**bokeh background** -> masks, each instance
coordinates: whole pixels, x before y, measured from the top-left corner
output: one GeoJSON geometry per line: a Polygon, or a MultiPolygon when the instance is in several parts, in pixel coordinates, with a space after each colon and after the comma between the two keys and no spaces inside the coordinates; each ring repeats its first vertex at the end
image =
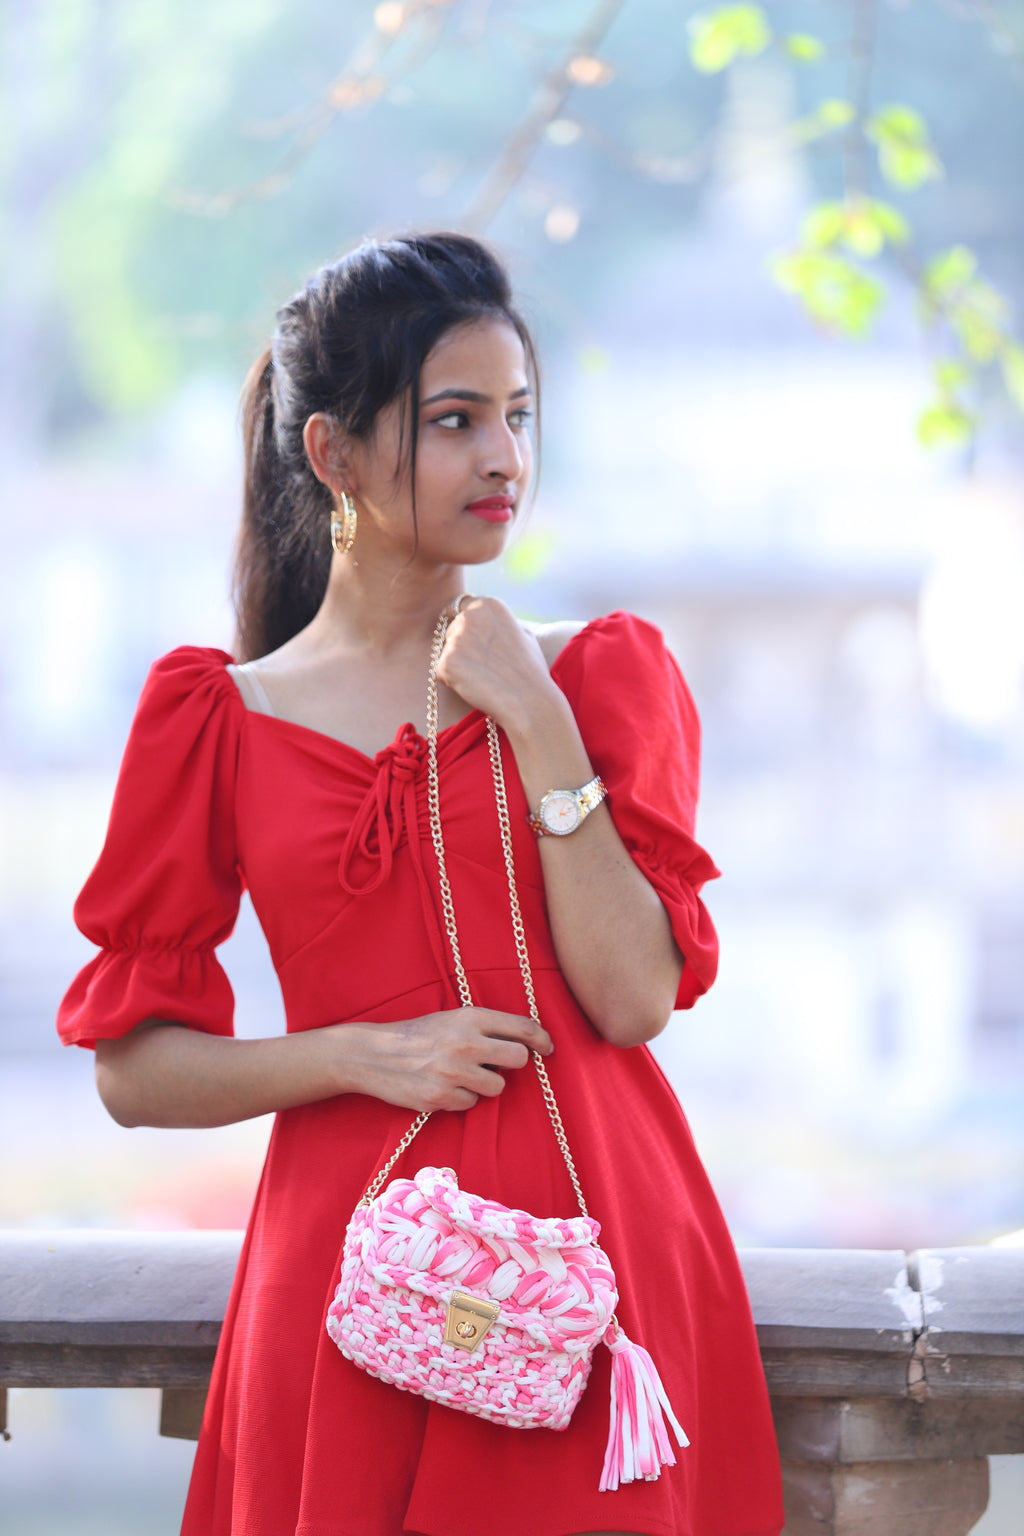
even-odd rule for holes
{"type": "MultiPolygon", "coordinates": [[[[718,9],[660,0],[7,0],[3,19],[0,292],[0,1225],[242,1226],[269,1128],[263,1121],[203,1134],[117,1129],[94,1098],[89,1055],[57,1047],[52,1018],[65,983],[90,952],[70,921],[71,902],[99,849],[123,739],[149,661],[178,642],[231,646],[229,567],[239,500],[238,388],[280,305],[312,269],[366,235],[455,226],[487,235],[508,259],[545,360],[544,468],[536,510],[505,561],[473,583],[539,619],[631,608],[662,624],[692,685],[706,726],[701,834],[725,876],[708,894],[724,945],[717,988],[658,1041],[740,1244],[907,1247],[1009,1240],[1024,1227],[1024,205],[1024,5],[1018,0],[799,0],[718,9]]],[[[173,1534],[192,1447],[158,1440],[149,1393],[14,1393],[12,1444],[0,1447],[0,1529],[8,1536],[173,1534]]],[[[279,994],[255,920],[245,908],[225,951],[243,1034],[280,1029],[279,994]]],[[[998,1465],[987,1536],[1024,1532],[1024,1485],[1011,1464],[998,1465]]]]}

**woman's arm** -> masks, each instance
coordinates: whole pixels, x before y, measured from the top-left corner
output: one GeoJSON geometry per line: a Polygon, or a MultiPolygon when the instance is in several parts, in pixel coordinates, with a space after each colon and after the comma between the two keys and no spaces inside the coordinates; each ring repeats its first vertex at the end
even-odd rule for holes
{"type": "MultiPolygon", "coordinates": [[[[684,962],[661,899],[630,856],[617,832],[607,805],[602,803],[570,836],[539,838],[549,917],[559,966],[582,1008],[605,1040],[622,1047],[644,1043],[662,1032],[673,1008],[684,962]]],[[[492,598],[466,603],[450,628],[438,675],[467,701],[495,716],[511,744],[529,804],[534,808],[550,788],[580,788],[595,775],[569,702],[551,678],[538,641],[524,631],[506,607],[492,598]]]]}
{"type": "Polygon", "coordinates": [[[553,1047],[550,1037],[530,1019],[483,1008],[462,1008],[389,1023],[347,1023],[254,1040],[210,1035],[169,1021],[147,1020],[121,1038],[96,1041],[96,1085],[107,1110],[120,1125],[189,1128],[219,1126],[347,1093],[363,1093],[412,1110],[465,1110],[482,1096],[495,1097],[505,1087],[502,1072],[526,1066],[531,1048],[549,1055],[553,1047]]]}
{"type": "MultiPolygon", "coordinates": [[[[646,1042],[664,1030],[675,1003],[683,961],[662,902],[624,846],[604,802],[568,837],[543,836],[538,839],[551,929],[559,965],[576,998],[601,1035],[612,1044],[627,1047],[646,1042]]],[[[566,696],[556,689],[547,709],[536,708],[528,719],[506,729],[530,806],[534,808],[551,787],[579,789],[595,775],[566,696]]]]}

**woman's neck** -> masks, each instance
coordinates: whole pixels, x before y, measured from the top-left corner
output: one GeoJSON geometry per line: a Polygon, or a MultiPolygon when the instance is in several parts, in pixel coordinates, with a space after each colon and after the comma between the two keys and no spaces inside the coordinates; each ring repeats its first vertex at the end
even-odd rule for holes
{"type": "Polygon", "coordinates": [[[429,641],[439,614],[464,588],[464,572],[461,566],[418,567],[416,561],[396,567],[392,561],[380,561],[364,551],[361,559],[353,549],[351,555],[333,557],[327,591],[319,611],[304,634],[318,647],[331,648],[338,645],[386,654],[414,643],[429,641]]]}

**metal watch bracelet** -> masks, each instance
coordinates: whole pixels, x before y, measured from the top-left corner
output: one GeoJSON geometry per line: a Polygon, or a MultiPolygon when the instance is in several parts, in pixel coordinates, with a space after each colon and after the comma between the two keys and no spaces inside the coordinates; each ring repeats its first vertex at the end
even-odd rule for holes
{"type": "Polygon", "coordinates": [[[536,811],[530,813],[526,819],[536,836],[566,836],[577,830],[588,814],[600,804],[607,794],[606,787],[599,775],[577,790],[561,789],[550,789],[542,798],[536,811]]]}

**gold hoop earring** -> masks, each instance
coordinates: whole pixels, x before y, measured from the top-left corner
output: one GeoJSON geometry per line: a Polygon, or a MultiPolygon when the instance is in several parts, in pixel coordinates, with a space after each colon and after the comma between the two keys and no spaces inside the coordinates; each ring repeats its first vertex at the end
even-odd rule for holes
{"type": "Polygon", "coordinates": [[[332,546],[339,555],[347,555],[354,544],[357,528],[357,511],[354,501],[347,492],[341,492],[341,508],[332,509],[330,524],[330,533],[332,546]]]}

